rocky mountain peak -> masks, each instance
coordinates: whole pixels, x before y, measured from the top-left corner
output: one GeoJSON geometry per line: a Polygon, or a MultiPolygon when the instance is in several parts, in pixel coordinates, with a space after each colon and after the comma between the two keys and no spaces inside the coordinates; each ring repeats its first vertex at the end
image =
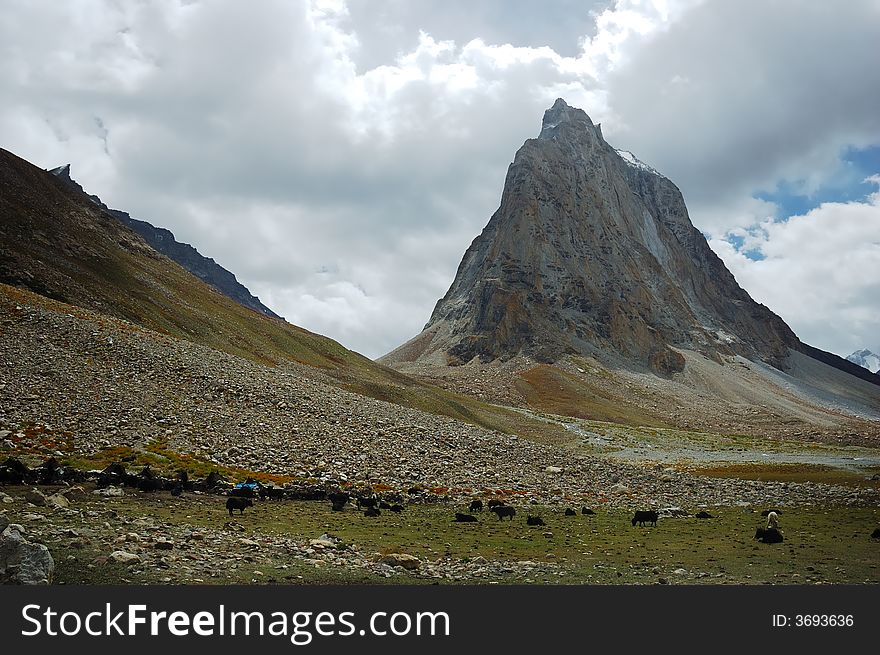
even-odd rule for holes
{"type": "Polygon", "coordinates": [[[689,219],[682,195],[674,184],[628,151],[618,151],[608,144],[585,112],[559,99],[545,112],[540,135],[523,143],[509,167],[499,208],[466,252],[448,293],[439,301],[423,333],[386,357],[386,361],[428,360],[440,364],[461,364],[476,358],[486,361],[524,355],[550,363],[567,354],[582,354],[666,374],[682,369],[685,361],[677,349],[695,350],[713,358],[737,354],[780,366],[799,340],[780,318],[752,299],[738,284],[689,219]]]}
{"type": "Polygon", "coordinates": [[[48,171],[52,174],[62,179],[71,180],[70,173],[71,164],[69,163],[62,166],[57,167],[48,171]]]}

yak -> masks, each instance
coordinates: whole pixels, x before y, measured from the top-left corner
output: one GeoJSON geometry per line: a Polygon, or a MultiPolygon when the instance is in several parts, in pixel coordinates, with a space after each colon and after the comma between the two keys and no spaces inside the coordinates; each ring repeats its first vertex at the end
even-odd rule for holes
{"type": "Polygon", "coordinates": [[[511,522],[516,512],[514,508],[509,506],[503,505],[497,505],[493,507],[490,510],[498,515],[499,520],[502,520],[505,516],[509,517],[511,522]]]}
{"type": "Polygon", "coordinates": [[[240,510],[240,515],[243,515],[244,509],[253,506],[253,501],[249,498],[230,496],[226,502],[226,507],[232,517],[234,508],[240,510]]]}
{"type": "Polygon", "coordinates": [[[634,527],[637,523],[641,526],[645,526],[643,525],[650,522],[655,527],[659,517],[658,512],[651,510],[649,511],[636,511],[631,523],[634,527]]]}
{"type": "Polygon", "coordinates": [[[754,539],[757,539],[763,543],[769,544],[776,543],[781,543],[783,540],[783,534],[777,529],[772,527],[768,528],[758,527],[755,534],[754,539]]]}

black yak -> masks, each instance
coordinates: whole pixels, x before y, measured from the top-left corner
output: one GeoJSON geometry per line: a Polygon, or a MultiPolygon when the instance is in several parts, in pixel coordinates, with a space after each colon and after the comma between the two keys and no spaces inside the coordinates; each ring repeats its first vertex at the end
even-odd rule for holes
{"type": "Polygon", "coordinates": [[[505,504],[504,501],[496,499],[490,499],[487,503],[489,510],[493,510],[493,508],[498,506],[502,506],[505,504]]]}
{"type": "Polygon", "coordinates": [[[566,516],[575,516],[576,514],[575,510],[574,510],[570,508],[566,508],[564,514],[566,516]]]}
{"type": "Polygon", "coordinates": [[[580,512],[584,515],[595,515],[596,513],[595,511],[589,508],[585,507],[584,506],[580,512]]]}
{"type": "Polygon", "coordinates": [[[527,515],[527,525],[532,526],[544,526],[546,525],[544,521],[541,517],[537,516],[527,515]]]}
{"type": "Polygon", "coordinates": [[[650,522],[655,527],[659,517],[658,512],[651,510],[649,511],[636,511],[631,523],[634,527],[637,523],[641,526],[645,526],[643,525],[650,522]]]}
{"type": "Polygon", "coordinates": [[[871,536],[871,537],[876,539],[880,539],[880,528],[876,528],[873,532],[871,536]]]}
{"type": "Polygon", "coordinates": [[[355,500],[358,507],[359,508],[365,507],[370,508],[376,508],[379,503],[378,499],[372,495],[357,495],[355,500]]]}
{"type": "Polygon", "coordinates": [[[701,519],[711,519],[715,517],[709,513],[705,511],[699,511],[695,516],[696,518],[701,519]]]}
{"type": "Polygon", "coordinates": [[[375,517],[381,514],[380,510],[374,506],[369,506],[364,512],[364,516],[371,517],[375,517]]]}
{"type": "Polygon", "coordinates": [[[754,538],[766,544],[779,543],[783,542],[783,535],[777,528],[769,528],[757,527],[754,538]]]}
{"type": "Polygon", "coordinates": [[[234,508],[240,510],[240,515],[243,515],[244,509],[253,506],[253,501],[249,498],[230,496],[226,502],[226,507],[232,517],[234,508]]]}
{"type": "Polygon", "coordinates": [[[516,512],[513,507],[508,506],[501,504],[503,505],[497,505],[491,508],[490,510],[498,515],[499,520],[502,520],[505,516],[509,517],[511,522],[516,512]]]}
{"type": "Polygon", "coordinates": [[[392,504],[390,508],[391,512],[399,513],[403,511],[404,509],[403,505],[399,504],[392,504]]]}
{"type": "Polygon", "coordinates": [[[335,492],[328,494],[327,498],[331,501],[332,505],[331,506],[332,511],[342,511],[345,505],[350,499],[350,494],[343,492],[335,492]]]}
{"type": "Polygon", "coordinates": [[[478,499],[471,502],[469,507],[469,511],[473,512],[474,511],[483,511],[484,506],[481,500],[478,499]]]}
{"type": "Polygon", "coordinates": [[[468,514],[456,512],[454,522],[475,522],[478,520],[475,516],[468,514]]]}
{"type": "Polygon", "coordinates": [[[259,494],[262,499],[275,499],[279,500],[284,498],[285,494],[285,490],[283,487],[265,486],[260,488],[259,494]]]}

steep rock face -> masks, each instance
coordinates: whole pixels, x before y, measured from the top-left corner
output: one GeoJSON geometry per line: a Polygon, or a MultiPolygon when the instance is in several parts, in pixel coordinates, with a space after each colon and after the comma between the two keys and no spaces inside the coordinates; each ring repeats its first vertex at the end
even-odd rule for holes
{"type": "Polygon", "coordinates": [[[423,333],[386,357],[386,362],[420,360],[459,365],[476,357],[486,361],[523,354],[549,363],[568,353],[592,354],[606,360],[618,358],[665,374],[680,370],[685,361],[670,347],[685,347],[713,356],[734,353],[782,366],[790,348],[797,348],[799,340],[780,318],[748,296],[690,221],[680,190],[670,181],[628,153],[611,148],[586,114],[559,99],[545,114],[539,137],[525,141],[509,168],[500,205],[485,228],[467,250],[449,291],[438,303],[423,333]]]}
{"type": "MultiPolygon", "coordinates": [[[[266,306],[243,285],[238,281],[233,273],[216,263],[214,259],[203,256],[198,250],[189,244],[178,242],[171,231],[164,228],[156,227],[148,222],[132,218],[127,212],[108,208],[96,195],[86,194],[95,203],[122,223],[141,235],[150,246],[179,264],[185,269],[231,299],[244,306],[274,318],[281,318],[266,306]]],[[[84,190],[70,175],[70,164],[50,170],[52,174],[73,188],[85,194],[84,190]]]]}

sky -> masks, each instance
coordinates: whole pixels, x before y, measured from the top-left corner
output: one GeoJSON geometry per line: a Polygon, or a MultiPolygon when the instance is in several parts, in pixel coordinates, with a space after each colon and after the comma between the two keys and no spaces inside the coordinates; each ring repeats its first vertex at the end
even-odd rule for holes
{"type": "Polygon", "coordinates": [[[46,169],[70,162],[74,178],[108,205],[165,228],[230,270],[267,305],[293,323],[333,338],[371,358],[384,354],[419,332],[451,283],[461,257],[499,204],[506,169],[523,140],[538,136],[543,113],[558,96],[587,112],[613,146],[631,151],[679,185],[694,222],[748,293],[783,317],[803,341],[844,356],[863,347],[880,353],[880,249],[880,0],[831,2],[684,0],[369,0],[213,1],[9,0],[0,17],[0,146],[46,169]]]}

